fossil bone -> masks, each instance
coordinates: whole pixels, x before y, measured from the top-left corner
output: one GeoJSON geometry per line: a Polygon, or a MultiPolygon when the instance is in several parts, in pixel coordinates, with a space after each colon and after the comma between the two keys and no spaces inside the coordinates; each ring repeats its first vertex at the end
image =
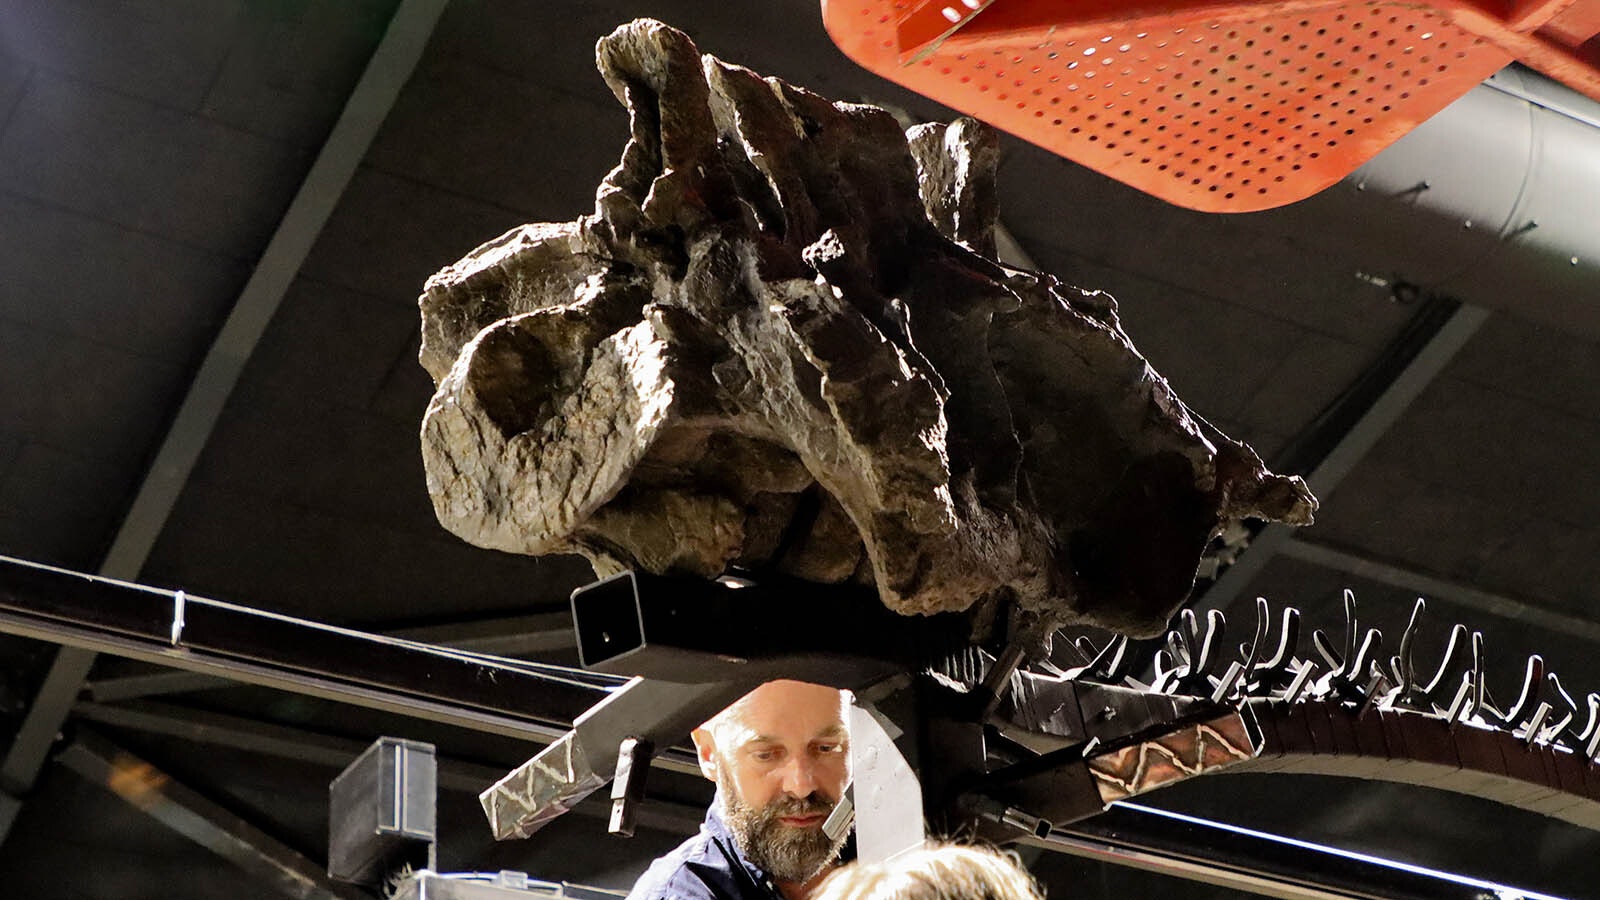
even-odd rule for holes
{"type": "Polygon", "coordinates": [[[870,581],[888,607],[909,614],[973,609],[977,619],[1008,601],[1041,628],[1083,621],[1138,635],[1159,632],[1190,589],[1203,548],[1220,527],[1248,516],[1304,525],[1316,507],[1302,480],[1270,474],[1255,453],[1193,415],[1122,333],[1113,298],[994,262],[996,137],[975,121],[917,126],[907,135],[883,109],[837,102],[700,53],[683,33],[643,19],[621,27],[597,44],[598,68],[631,117],[631,140],[598,190],[594,213],[569,223],[526,225],[482,246],[429,280],[422,298],[422,363],[438,386],[421,428],[428,487],[440,522],[470,543],[521,554],[583,553],[601,575],[629,567],[712,578],[734,567],[824,582],[870,581]]]}

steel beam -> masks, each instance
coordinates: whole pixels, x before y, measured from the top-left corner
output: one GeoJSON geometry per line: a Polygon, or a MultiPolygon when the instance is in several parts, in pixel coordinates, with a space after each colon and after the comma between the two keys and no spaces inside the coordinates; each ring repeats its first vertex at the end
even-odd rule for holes
{"type": "MultiPolygon", "coordinates": [[[[582,801],[614,777],[622,743],[630,738],[660,747],[669,747],[759,683],[740,681],[683,684],[634,678],[576,719],[571,730],[553,740],[539,754],[498,779],[478,796],[496,840],[525,838],[559,816],[578,807],[582,801]]],[[[690,762],[690,771],[699,772],[698,764],[690,762]]]]}
{"type": "Polygon", "coordinates": [[[137,578],[249,358],[423,52],[447,0],[402,0],[345,106],[208,351],[123,522],[100,573],[127,581],[137,578]]]}
{"type": "Polygon", "coordinates": [[[510,657],[520,657],[548,651],[573,649],[576,645],[570,611],[475,620],[386,631],[388,636],[483,654],[510,657]]]}
{"type": "MultiPolygon", "coordinates": [[[[1399,419],[1412,402],[1442,373],[1455,356],[1470,340],[1491,314],[1484,308],[1462,304],[1455,309],[1432,336],[1305,477],[1314,494],[1325,496],[1333,491],[1399,419]]],[[[1200,597],[1196,609],[1227,609],[1291,538],[1294,528],[1270,523],[1258,533],[1243,552],[1200,597]]]]}
{"type": "MultiPolygon", "coordinates": [[[[509,617],[387,631],[386,636],[494,656],[519,657],[575,646],[570,616],[567,612],[509,617]]],[[[180,671],[163,671],[95,680],[87,684],[89,695],[98,702],[115,702],[157,695],[204,690],[235,685],[237,681],[223,677],[180,671]]]]}
{"type": "MultiPolygon", "coordinates": [[[[66,714],[93,662],[94,653],[64,646],[53,660],[46,676],[8,752],[0,766],[0,790],[19,800],[30,790],[65,719],[66,714]]],[[[7,830],[0,833],[0,844],[9,832],[9,821],[0,820],[7,830]]]]}
{"type": "Polygon", "coordinates": [[[154,820],[211,851],[250,874],[258,883],[274,887],[295,900],[361,900],[365,895],[351,888],[328,881],[321,867],[145,761],[92,734],[81,734],[57,757],[64,766],[92,783],[99,784],[154,820]]]}
{"type": "Polygon", "coordinates": [[[1031,835],[1018,839],[1020,843],[1112,864],[1282,900],[1479,900],[1496,897],[1524,900],[1562,900],[1554,896],[1465,876],[1130,803],[1118,803],[1105,816],[1064,829],[1053,829],[1044,838],[1031,835]]]}
{"type": "Polygon", "coordinates": [[[1295,539],[1285,543],[1279,551],[1285,556],[1455,604],[1489,614],[1538,626],[1560,634],[1600,643],[1600,624],[1590,619],[1566,614],[1539,607],[1502,595],[1485,591],[1304,539],[1295,539]]]}
{"type": "Polygon", "coordinates": [[[127,675],[87,681],[84,686],[87,696],[95,701],[107,703],[139,699],[146,697],[208,690],[238,685],[237,681],[225,677],[178,670],[163,670],[136,675],[127,675]]]}
{"type": "MultiPolygon", "coordinates": [[[[310,249],[423,52],[447,0],[402,0],[345,106],[202,363],[99,569],[102,575],[129,580],[137,578],[248,359],[310,249]]],[[[20,798],[30,789],[95,658],[91,649],[62,647],[0,767],[3,791],[20,798]]],[[[5,841],[13,816],[0,815],[0,845],[5,841]]]]}
{"type": "Polygon", "coordinates": [[[98,652],[104,652],[453,725],[544,742],[564,733],[564,723],[576,718],[622,683],[624,679],[555,666],[479,655],[333,627],[229,604],[0,557],[0,631],[98,652]]]}
{"type": "Polygon", "coordinates": [[[622,744],[630,739],[659,747],[681,742],[693,728],[768,679],[794,678],[847,689],[860,689],[908,670],[918,670],[969,642],[971,622],[956,613],[904,618],[886,609],[869,588],[841,585],[828,587],[777,577],[738,585],[626,571],[579,589],[572,596],[573,621],[582,665],[593,671],[640,675],[574,720],[573,729],[494,785],[480,797],[497,839],[526,838],[614,777],[622,744]],[[804,606],[809,615],[798,619],[780,612],[804,606]]]}
{"type": "MultiPolygon", "coordinates": [[[[72,709],[73,717],[119,729],[176,738],[191,744],[226,748],[341,771],[369,746],[360,741],[249,719],[155,702],[135,701],[126,704],[110,705],[80,702],[72,709]]],[[[704,817],[704,809],[650,797],[638,810],[638,825],[673,834],[692,835],[704,817]]],[[[505,774],[501,768],[440,756],[437,782],[442,790],[476,795],[505,774]]],[[[655,765],[685,771],[694,765],[690,758],[669,751],[654,758],[655,765]]],[[[610,811],[602,805],[582,804],[573,810],[576,814],[598,818],[608,817],[610,811]]]]}
{"type": "Polygon", "coordinates": [[[8,792],[0,791],[0,832],[8,833],[21,809],[22,801],[8,792]]]}
{"type": "MultiPolygon", "coordinates": [[[[361,741],[219,713],[150,701],[135,701],[115,706],[81,701],[72,708],[73,718],[118,729],[179,739],[186,744],[241,750],[273,758],[342,770],[371,744],[361,741]]],[[[441,786],[446,781],[441,765],[441,786]]]]}

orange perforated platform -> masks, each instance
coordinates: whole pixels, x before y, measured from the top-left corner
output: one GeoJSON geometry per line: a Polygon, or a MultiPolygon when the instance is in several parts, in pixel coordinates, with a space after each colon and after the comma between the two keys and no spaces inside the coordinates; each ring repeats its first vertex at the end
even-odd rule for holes
{"type": "Polygon", "coordinates": [[[1134,5],[1121,0],[935,0],[824,0],[824,22],[832,38],[852,59],[878,74],[1169,202],[1205,211],[1243,212],[1275,207],[1307,197],[1333,183],[1517,57],[1600,97],[1600,76],[1582,57],[1595,43],[1585,15],[1600,8],[1600,0],[1522,4],[1505,16],[1491,16],[1478,6],[1385,2],[1198,3],[1192,0],[1134,5]],[[1538,31],[1566,27],[1570,47],[1538,31]]]}

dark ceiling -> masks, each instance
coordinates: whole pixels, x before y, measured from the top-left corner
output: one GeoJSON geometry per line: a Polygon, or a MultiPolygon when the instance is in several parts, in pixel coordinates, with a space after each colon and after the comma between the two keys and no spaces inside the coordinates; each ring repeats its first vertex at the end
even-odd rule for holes
{"type": "MultiPolygon", "coordinates": [[[[568,591],[590,577],[581,560],[518,558],[467,546],[437,526],[425,492],[416,432],[432,385],[418,364],[417,294],[428,275],[516,224],[581,216],[626,140],[627,119],[592,67],[593,40],[626,20],[648,14],[688,31],[704,50],[840,99],[885,103],[919,121],[951,114],[853,66],[824,37],[816,3],[587,2],[548,0],[0,0],[0,553],[356,627],[447,638],[471,623],[562,611],[568,591]]],[[[1003,223],[1038,268],[1118,297],[1126,331],[1188,403],[1282,469],[1310,474],[1323,503],[1317,524],[1295,536],[1262,531],[1200,601],[1242,611],[1260,594],[1335,628],[1340,589],[1355,588],[1365,617],[1397,634],[1415,596],[1426,595],[1440,639],[1454,619],[1488,633],[1494,672],[1509,692],[1528,652],[1542,652],[1576,692],[1600,687],[1600,301],[1599,283],[1506,256],[1520,283],[1495,266],[1440,272],[1441,257],[1485,255],[1454,223],[1343,184],[1289,209],[1225,218],[1176,209],[1010,138],[1000,169],[1003,223]],[[1538,299],[1562,290],[1562,313],[1538,299]]],[[[295,853],[323,860],[327,780],[381,732],[434,741],[457,768],[442,802],[445,868],[525,870],[542,877],[624,887],[706,797],[693,780],[663,776],[665,827],[626,843],[604,838],[599,818],[575,815],[527,843],[492,846],[467,788],[532,752],[516,742],[282,693],[165,676],[155,667],[102,656],[84,680],[64,666],[46,683],[54,646],[0,635],[0,748],[10,744],[0,783],[21,805],[0,846],[0,881],[33,898],[281,897],[90,781],[66,754],[28,765],[27,749],[58,751],[88,732],[134,753],[295,853]]],[[[1365,785],[1242,775],[1176,791],[1168,801],[1224,818],[1572,896],[1593,896],[1600,835],[1468,799],[1365,785]]],[[[1057,897],[1219,891],[1053,857],[1038,861],[1057,897]]],[[[572,659],[566,633],[547,623],[523,636],[522,650],[558,662],[572,659]]]]}

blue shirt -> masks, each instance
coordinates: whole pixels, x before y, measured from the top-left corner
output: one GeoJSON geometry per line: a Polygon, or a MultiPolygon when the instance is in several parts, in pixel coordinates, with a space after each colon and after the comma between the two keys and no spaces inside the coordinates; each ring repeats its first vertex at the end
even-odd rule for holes
{"type": "Polygon", "coordinates": [[[783,900],[769,876],[745,858],[722,819],[714,801],[698,833],[667,854],[655,860],[638,880],[628,895],[627,900],[783,900]]]}

